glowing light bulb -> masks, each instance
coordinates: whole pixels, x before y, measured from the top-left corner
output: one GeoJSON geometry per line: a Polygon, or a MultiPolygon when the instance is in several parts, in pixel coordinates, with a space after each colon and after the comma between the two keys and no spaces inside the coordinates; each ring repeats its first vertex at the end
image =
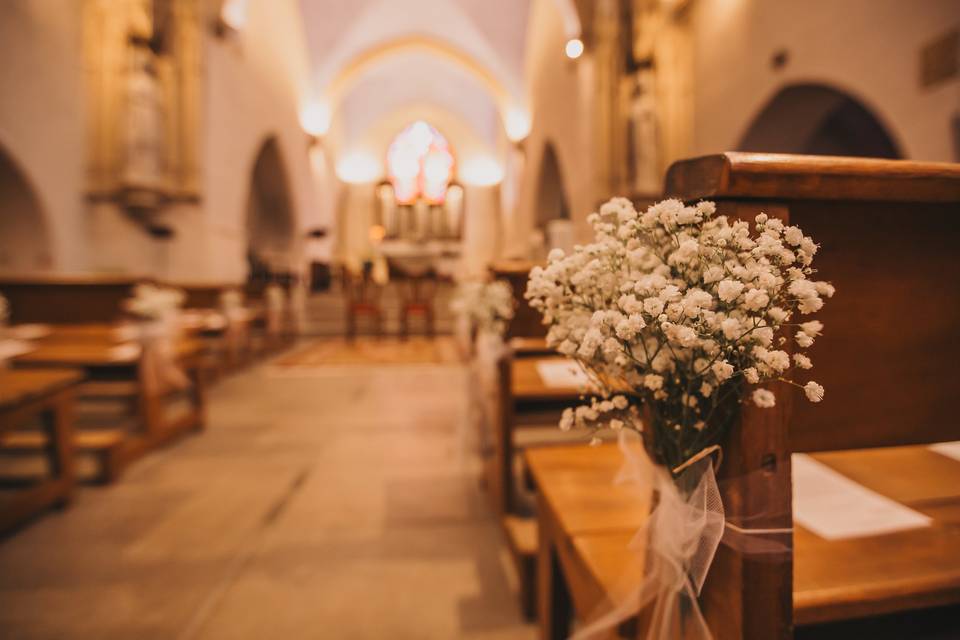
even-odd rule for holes
{"type": "Polygon", "coordinates": [[[493,158],[483,155],[471,157],[465,160],[461,166],[459,173],[461,181],[467,184],[478,186],[492,186],[498,184],[503,180],[504,172],[502,165],[493,158]]]}
{"type": "Polygon", "coordinates": [[[510,107],[506,113],[504,123],[506,134],[509,140],[513,142],[520,142],[530,133],[531,123],[530,117],[526,110],[518,107],[510,107]]]}
{"type": "Polygon", "coordinates": [[[565,47],[565,52],[568,58],[573,59],[579,58],[584,53],[584,43],[578,38],[573,38],[568,40],[565,47]]]}
{"type": "Polygon", "coordinates": [[[242,30],[246,23],[247,17],[247,8],[248,0],[229,0],[222,6],[221,13],[221,18],[224,23],[232,29],[236,31],[242,30]]]}
{"type": "Polygon", "coordinates": [[[332,115],[329,105],[323,102],[311,102],[303,107],[300,114],[301,125],[306,133],[316,137],[322,137],[329,131],[332,115]]]}
{"type": "Polygon", "coordinates": [[[338,160],[336,167],[337,176],[344,182],[358,184],[373,182],[381,175],[381,167],[375,156],[366,151],[356,150],[347,153],[338,160]]]}

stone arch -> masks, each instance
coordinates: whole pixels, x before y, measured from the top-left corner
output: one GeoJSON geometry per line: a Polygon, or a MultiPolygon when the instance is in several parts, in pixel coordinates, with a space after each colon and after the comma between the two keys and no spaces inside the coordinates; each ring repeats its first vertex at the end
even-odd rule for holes
{"type": "Polygon", "coordinates": [[[247,247],[251,278],[269,274],[272,270],[285,269],[296,244],[296,219],[289,184],[288,175],[277,138],[271,135],[260,146],[252,166],[246,213],[247,247]]]}
{"type": "Polygon", "coordinates": [[[903,154],[893,135],[876,114],[860,100],[850,94],[825,84],[803,83],[784,86],[765,104],[754,118],[738,144],[738,149],[748,151],[888,158],[902,158],[903,154]]]}
{"type": "Polygon", "coordinates": [[[570,212],[563,175],[555,148],[551,142],[547,142],[544,147],[541,159],[537,187],[537,193],[535,215],[535,226],[543,231],[552,220],[570,220],[570,212]]]}
{"type": "Polygon", "coordinates": [[[39,199],[24,173],[4,148],[0,145],[0,271],[34,272],[51,269],[53,260],[49,226],[39,199]]]}

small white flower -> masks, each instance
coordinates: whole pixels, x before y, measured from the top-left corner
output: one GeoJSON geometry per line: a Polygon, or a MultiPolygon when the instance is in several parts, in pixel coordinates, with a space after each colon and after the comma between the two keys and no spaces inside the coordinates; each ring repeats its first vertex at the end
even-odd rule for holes
{"type": "Polygon", "coordinates": [[[824,326],[823,323],[817,320],[805,322],[800,325],[802,331],[809,336],[816,337],[821,335],[824,326]]]}
{"type": "Polygon", "coordinates": [[[803,348],[807,348],[813,345],[814,340],[811,336],[802,331],[796,332],[795,338],[798,345],[803,348]]]}
{"type": "Polygon", "coordinates": [[[615,395],[612,399],[615,408],[619,410],[624,410],[630,405],[626,397],[622,395],[615,395]]]}
{"type": "Polygon", "coordinates": [[[743,370],[744,376],[747,382],[751,384],[757,384],[759,381],[759,375],[757,369],[754,367],[750,367],[743,370]]]}
{"type": "Polygon", "coordinates": [[[765,389],[757,389],[752,393],[752,398],[755,405],[760,408],[770,408],[775,406],[775,397],[773,393],[765,389]]]}
{"type": "Polygon", "coordinates": [[[731,377],[734,372],[733,366],[724,360],[714,363],[711,369],[716,377],[718,382],[722,383],[731,377]]]}
{"type": "Polygon", "coordinates": [[[609,425],[611,429],[615,431],[619,431],[623,429],[624,425],[623,421],[616,419],[611,419],[609,425]]]}
{"type": "Polygon", "coordinates": [[[812,362],[808,356],[798,353],[793,354],[793,359],[797,367],[803,369],[808,369],[812,368],[812,362]]]}
{"type": "Polygon", "coordinates": [[[753,288],[747,291],[744,297],[744,305],[747,309],[756,311],[761,309],[768,305],[770,300],[769,296],[765,290],[753,288]]]}
{"type": "Polygon", "coordinates": [[[717,290],[718,297],[725,302],[730,303],[737,299],[743,290],[745,285],[737,280],[725,279],[719,282],[717,290]]]}
{"type": "Polygon", "coordinates": [[[813,381],[810,381],[803,387],[807,398],[812,402],[816,403],[822,401],[825,391],[823,386],[813,381]]]}
{"type": "Polygon", "coordinates": [[[662,376],[655,374],[648,374],[644,376],[643,383],[646,388],[656,391],[657,390],[662,389],[664,380],[662,376]]]}

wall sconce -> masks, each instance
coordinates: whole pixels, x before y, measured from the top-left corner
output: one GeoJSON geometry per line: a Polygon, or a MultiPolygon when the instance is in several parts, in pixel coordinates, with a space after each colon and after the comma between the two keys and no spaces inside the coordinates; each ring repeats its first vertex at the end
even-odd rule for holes
{"type": "Polygon", "coordinates": [[[219,38],[227,38],[240,32],[246,25],[247,18],[248,0],[224,0],[219,13],[214,23],[213,28],[214,34],[219,38]]]}
{"type": "Polygon", "coordinates": [[[574,60],[580,57],[584,52],[585,47],[583,41],[578,38],[570,38],[565,45],[565,54],[569,59],[574,60]]]}

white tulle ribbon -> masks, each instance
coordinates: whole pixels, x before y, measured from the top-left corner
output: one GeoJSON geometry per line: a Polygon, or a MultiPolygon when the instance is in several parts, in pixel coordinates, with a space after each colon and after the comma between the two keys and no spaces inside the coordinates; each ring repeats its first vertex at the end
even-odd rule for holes
{"type": "Polygon", "coordinates": [[[724,532],[724,513],[711,458],[705,457],[685,468],[676,481],[664,467],[653,464],[638,434],[627,429],[620,433],[619,444],[625,460],[616,482],[633,484],[654,496],[655,503],[644,526],[637,532],[629,547],[641,557],[643,564],[643,579],[638,583],[631,581],[615,588],[603,613],[592,616],[591,622],[572,636],[576,640],[583,640],[600,637],[641,611],[650,611],[644,618],[645,638],[652,640],[672,640],[678,638],[689,640],[713,638],[698,604],[697,598],[724,532]]]}
{"type": "Polygon", "coordinates": [[[179,333],[179,323],[176,314],[170,314],[163,318],[140,323],[140,340],[142,347],[142,358],[141,363],[143,383],[146,393],[151,395],[163,393],[173,389],[185,389],[189,384],[189,380],[177,363],[176,350],[176,343],[179,333]]]}
{"type": "MultiPolygon", "coordinates": [[[[603,606],[588,616],[589,623],[573,635],[573,640],[583,640],[604,637],[613,629],[642,612],[643,637],[649,640],[712,640],[713,636],[699,607],[698,598],[720,542],[745,554],[781,554],[791,552],[790,528],[752,528],[742,519],[735,524],[727,521],[715,472],[712,453],[719,453],[719,448],[696,457],[674,470],[676,478],[664,467],[655,464],[649,456],[639,435],[630,429],[620,432],[619,444],[625,462],[614,482],[632,484],[642,493],[655,496],[655,503],[644,526],[634,536],[628,548],[635,553],[634,560],[642,564],[642,579],[627,578],[613,588],[603,606]]],[[[746,476],[728,482],[744,484],[769,482],[764,476],[746,476]]],[[[756,521],[768,521],[771,514],[757,514],[756,521]]]]}

